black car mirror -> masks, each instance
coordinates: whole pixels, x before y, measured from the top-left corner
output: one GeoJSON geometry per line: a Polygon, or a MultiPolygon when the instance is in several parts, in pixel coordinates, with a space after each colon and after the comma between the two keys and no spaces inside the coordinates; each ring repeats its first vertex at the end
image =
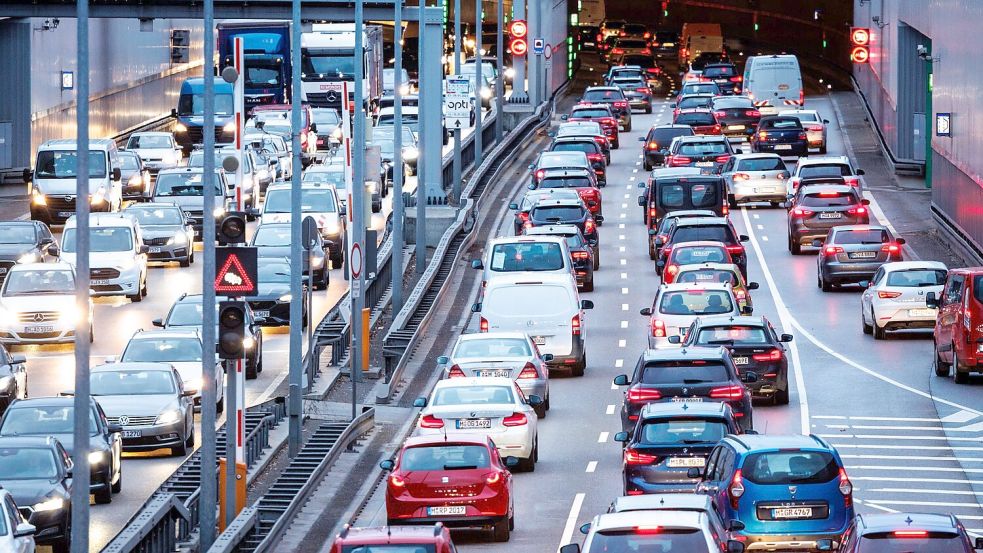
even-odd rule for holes
{"type": "Polygon", "coordinates": [[[866,198],[862,198],[864,199],[861,199],[861,204],[867,206],[865,205],[870,205],[870,200],[866,198]]]}
{"type": "Polygon", "coordinates": [[[537,188],[536,184],[533,184],[531,183],[527,185],[527,189],[532,190],[536,190],[537,188]]]}
{"type": "Polygon", "coordinates": [[[152,321],[153,326],[163,328],[164,324],[163,319],[159,318],[157,318],[152,321]]]}
{"type": "Polygon", "coordinates": [[[812,247],[822,247],[823,243],[823,241],[819,239],[813,239],[811,243],[812,247]]]}
{"type": "Polygon", "coordinates": [[[22,176],[25,183],[29,183],[32,179],[33,173],[31,169],[26,167],[23,171],[22,176]]]}
{"type": "Polygon", "coordinates": [[[780,337],[779,341],[783,343],[785,343],[793,341],[793,334],[783,333],[780,337]]]}
{"type": "Polygon", "coordinates": [[[541,357],[544,362],[552,362],[555,358],[553,354],[549,353],[544,353],[541,357]]]}
{"type": "Polygon", "coordinates": [[[510,469],[516,468],[519,464],[519,458],[512,456],[507,456],[504,460],[506,467],[510,469]]]}
{"type": "Polygon", "coordinates": [[[830,122],[829,120],[825,119],[824,119],[821,121],[825,124],[829,124],[830,122]]]}
{"type": "Polygon", "coordinates": [[[580,553],[580,546],[575,543],[565,545],[560,548],[559,553],[580,553]]]}
{"type": "Polygon", "coordinates": [[[599,223],[599,224],[604,222],[604,216],[600,215],[595,215],[594,218],[597,223],[599,223]]]}
{"type": "Polygon", "coordinates": [[[974,549],[981,550],[983,550],[983,537],[977,537],[976,539],[975,537],[975,542],[974,549]]]}
{"type": "MultiPolygon", "coordinates": [[[[665,267],[665,262],[661,260],[660,260],[656,262],[656,267],[659,272],[663,271],[665,267]]],[[[658,242],[660,241],[656,241],[656,246],[660,246],[662,245],[658,242]]]]}
{"type": "Polygon", "coordinates": [[[620,431],[615,434],[613,439],[617,442],[626,443],[629,439],[629,433],[625,431],[620,431]]]}
{"type": "Polygon", "coordinates": [[[655,239],[655,246],[660,248],[666,244],[665,240],[660,237],[655,239]]]}
{"type": "Polygon", "coordinates": [[[745,383],[753,383],[757,382],[759,378],[757,373],[753,371],[746,371],[742,377],[742,381],[745,383]]]}
{"type": "Polygon", "coordinates": [[[258,217],[262,215],[262,213],[261,209],[253,207],[248,210],[248,214],[255,217],[258,217]]]}
{"type": "Polygon", "coordinates": [[[471,307],[471,311],[474,313],[480,312],[481,310],[481,304],[479,301],[478,303],[474,303],[471,307]]]}
{"type": "Polygon", "coordinates": [[[182,390],[182,394],[180,394],[184,397],[192,397],[197,393],[193,390],[182,390]]]}
{"type": "Polygon", "coordinates": [[[629,381],[627,375],[622,374],[616,376],[613,380],[613,384],[617,386],[625,386],[629,385],[629,381]]]}
{"type": "Polygon", "coordinates": [[[594,303],[590,300],[581,300],[581,306],[580,304],[581,309],[590,310],[590,309],[594,309],[594,303]]]}
{"type": "Polygon", "coordinates": [[[861,176],[865,175],[865,171],[862,169],[857,169],[855,173],[856,173],[857,176],[861,176]]]}
{"type": "Polygon", "coordinates": [[[760,288],[760,287],[759,283],[755,282],[748,282],[746,286],[748,290],[756,290],[760,288]]]}
{"type": "Polygon", "coordinates": [[[560,116],[560,117],[561,120],[565,121],[569,119],[569,116],[565,114],[564,114],[560,116]]]}
{"type": "Polygon", "coordinates": [[[700,468],[692,467],[687,470],[687,478],[694,479],[702,478],[702,471],[700,468]]]}
{"type": "Polygon", "coordinates": [[[673,336],[669,336],[667,339],[670,344],[677,344],[681,343],[681,338],[678,334],[673,336]]]}
{"type": "Polygon", "coordinates": [[[646,137],[642,136],[640,136],[639,138],[638,136],[638,141],[641,142],[646,142],[646,137]]]}
{"type": "Polygon", "coordinates": [[[544,400],[539,395],[532,394],[527,397],[527,403],[532,406],[536,407],[543,404],[544,400]]]}
{"type": "Polygon", "coordinates": [[[858,282],[858,285],[863,288],[867,288],[871,286],[872,282],[868,280],[862,280],[858,282]]]}
{"type": "Polygon", "coordinates": [[[740,531],[745,529],[745,525],[742,521],[735,519],[730,519],[727,524],[727,530],[733,532],[740,531]]]}
{"type": "Polygon", "coordinates": [[[899,245],[904,245],[906,242],[907,241],[903,238],[899,238],[901,237],[897,238],[896,238],[895,242],[899,245]]]}
{"type": "Polygon", "coordinates": [[[28,522],[23,522],[18,524],[13,533],[13,537],[16,538],[26,537],[34,535],[36,531],[36,527],[28,522]]]}
{"type": "Polygon", "coordinates": [[[483,269],[483,264],[480,259],[473,259],[471,263],[471,267],[474,269],[483,269]]]}
{"type": "Polygon", "coordinates": [[[585,535],[589,533],[590,528],[591,524],[589,523],[585,523],[579,527],[580,532],[585,535]]]}
{"type": "Polygon", "coordinates": [[[643,196],[638,196],[637,198],[637,202],[638,206],[640,206],[644,207],[645,203],[645,197],[643,196]]]}
{"type": "Polygon", "coordinates": [[[529,164],[527,168],[531,170],[535,168],[535,164],[529,164]]]}
{"type": "Polygon", "coordinates": [[[426,398],[422,397],[417,397],[413,402],[413,407],[416,407],[421,408],[426,407],[427,403],[427,402],[426,398]]]}
{"type": "Polygon", "coordinates": [[[937,296],[935,292],[928,292],[926,295],[926,306],[930,308],[939,308],[939,302],[937,296]]]}
{"type": "Polygon", "coordinates": [[[744,305],[740,310],[741,314],[744,315],[751,315],[753,312],[753,308],[748,305],[744,305]]]}
{"type": "Polygon", "coordinates": [[[641,181],[637,183],[638,188],[646,188],[646,182],[642,181],[641,181]]]}
{"type": "Polygon", "coordinates": [[[316,135],[317,131],[318,133],[316,123],[311,123],[310,128],[310,132],[315,133],[316,135]]]}
{"type": "Polygon", "coordinates": [[[749,241],[749,239],[748,235],[741,234],[738,238],[740,242],[745,242],[749,241]]]}
{"type": "Polygon", "coordinates": [[[57,245],[52,244],[47,247],[46,252],[50,255],[56,257],[60,255],[59,249],[57,245]]]}
{"type": "Polygon", "coordinates": [[[743,154],[743,149],[739,148],[735,149],[734,148],[734,153],[737,154],[743,154]]]}
{"type": "Polygon", "coordinates": [[[654,229],[650,228],[648,231],[648,235],[651,236],[655,236],[657,233],[656,229],[654,229]]]}
{"type": "Polygon", "coordinates": [[[647,316],[651,316],[652,314],[652,309],[650,308],[643,308],[639,311],[640,315],[647,316]]]}
{"type": "Polygon", "coordinates": [[[513,202],[514,203],[509,203],[508,208],[511,210],[518,210],[519,208],[517,203],[513,202]]]}
{"type": "Polygon", "coordinates": [[[745,553],[745,545],[743,542],[736,540],[727,540],[727,553],[745,553]]]}
{"type": "Polygon", "coordinates": [[[588,241],[588,243],[593,249],[593,247],[597,247],[598,243],[599,242],[595,239],[592,239],[588,241]]]}
{"type": "Polygon", "coordinates": [[[40,244],[41,246],[45,246],[53,243],[54,239],[50,237],[46,237],[41,239],[40,244]]]}
{"type": "Polygon", "coordinates": [[[449,362],[449,357],[447,356],[439,356],[436,360],[437,363],[442,365],[450,363],[449,362]]]}
{"type": "Polygon", "coordinates": [[[122,175],[121,171],[119,167],[114,167],[112,170],[112,180],[117,181],[121,180],[122,175]]]}
{"type": "Polygon", "coordinates": [[[119,433],[123,432],[123,428],[122,425],[109,423],[108,428],[108,432],[111,433],[119,433]]]}
{"type": "Polygon", "coordinates": [[[379,465],[382,470],[389,471],[394,470],[395,464],[393,460],[388,459],[380,462],[379,465]]]}

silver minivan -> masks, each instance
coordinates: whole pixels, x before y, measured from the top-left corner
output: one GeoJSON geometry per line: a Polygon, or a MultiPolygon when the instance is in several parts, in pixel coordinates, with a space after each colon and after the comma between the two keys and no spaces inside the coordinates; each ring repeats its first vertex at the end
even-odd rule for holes
{"type": "MultiPolygon", "coordinates": [[[[55,139],[44,142],[38,149],[34,170],[24,169],[24,180],[29,183],[30,207],[31,218],[50,224],[61,224],[76,213],[77,168],[78,146],[76,139],[55,139]]],[[[110,139],[91,139],[89,145],[89,199],[91,212],[101,212],[120,211],[122,204],[122,190],[121,171],[116,142],[110,139]]]]}

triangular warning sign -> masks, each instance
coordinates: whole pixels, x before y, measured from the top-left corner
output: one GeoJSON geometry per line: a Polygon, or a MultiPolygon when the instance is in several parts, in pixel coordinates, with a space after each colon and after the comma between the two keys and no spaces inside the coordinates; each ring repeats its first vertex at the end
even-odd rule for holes
{"type": "Polygon", "coordinates": [[[250,295],[254,293],[255,286],[247,271],[240,260],[238,255],[232,253],[227,258],[225,262],[218,271],[214,284],[214,291],[218,293],[232,296],[241,295],[250,295]]]}

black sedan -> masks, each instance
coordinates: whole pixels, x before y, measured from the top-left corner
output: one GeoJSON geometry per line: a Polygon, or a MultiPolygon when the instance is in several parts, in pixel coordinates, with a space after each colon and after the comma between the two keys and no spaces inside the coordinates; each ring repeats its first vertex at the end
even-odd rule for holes
{"type": "Polygon", "coordinates": [[[721,96],[713,98],[709,106],[717,123],[721,126],[721,133],[727,136],[749,137],[754,133],[761,118],[761,113],[754,105],[752,100],[745,96],[721,96]]]}
{"type": "Polygon", "coordinates": [[[1,286],[10,268],[14,265],[20,263],[35,263],[56,259],[58,252],[54,237],[46,224],[39,221],[5,221],[0,223],[0,284],[1,286]]]}
{"type": "Polygon", "coordinates": [[[25,520],[35,528],[34,537],[37,545],[48,546],[56,553],[68,552],[71,541],[71,495],[72,481],[69,454],[58,440],[49,436],[0,437],[0,487],[9,492],[25,520]]]}
{"type": "MultiPolygon", "coordinates": [[[[279,326],[290,325],[290,308],[293,298],[291,292],[289,257],[282,260],[264,259],[258,269],[258,295],[246,298],[256,317],[263,321],[264,325],[279,326]]],[[[300,300],[302,307],[302,326],[306,328],[308,311],[307,292],[306,283],[303,287],[303,296],[300,300]]]]}
{"type": "Polygon", "coordinates": [[[799,119],[791,116],[762,117],[754,133],[750,135],[750,144],[752,152],[771,152],[784,155],[808,156],[808,136],[799,119]]]}
{"type": "MultiPolygon", "coordinates": [[[[292,232],[290,223],[262,223],[256,229],[249,245],[257,248],[257,254],[260,259],[260,264],[264,263],[267,258],[274,258],[281,259],[290,255],[295,248],[292,242],[292,232]]],[[[327,264],[327,254],[320,233],[315,233],[312,237],[312,245],[309,251],[309,269],[304,273],[312,276],[313,285],[315,289],[326,289],[329,283],[330,276],[327,264]]]]}
{"type": "Polygon", "coordinates": [[[26,356],[22,354],[12,354],[0,343],[0,413],[1,415],[14,400],[27,398],[27,379],[26,356]]]}

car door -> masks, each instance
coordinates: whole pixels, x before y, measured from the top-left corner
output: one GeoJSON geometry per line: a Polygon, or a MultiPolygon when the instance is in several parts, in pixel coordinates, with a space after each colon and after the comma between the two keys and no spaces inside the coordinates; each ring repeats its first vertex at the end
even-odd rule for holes
{"type": "Polygon", "coordinates": [[[112,469],[114,472],[110,474],[111,481],[114,473],[119,473],[121,476],[121,464],[122,442],[121,432],[110,432],[107,418],[101,406],[96,402],[98,432],[104,436],[112,451],[112,469]]]}
{"type": "Polygon", "coordinates": [[[966,275],[962,274],[952,274],[947,281],[942,293],[941,303],[937,317],[935,342],[937,350],[944,361],[951,362],[952,354],[951,347],[954,337],[954,326],[961,323],[960,311],[962,296],[966,275]]]}
{"type": "Polygon", "coordinates": [[[863,314],[863,316],[870,312],[872,304],[872,296],[876,293],[876,289],[882,281],[886,274],[885,270],[881,267],[876,271],[869,284],[862,294],[861,299],[863,314]]]}

